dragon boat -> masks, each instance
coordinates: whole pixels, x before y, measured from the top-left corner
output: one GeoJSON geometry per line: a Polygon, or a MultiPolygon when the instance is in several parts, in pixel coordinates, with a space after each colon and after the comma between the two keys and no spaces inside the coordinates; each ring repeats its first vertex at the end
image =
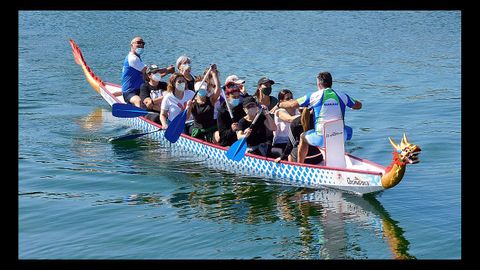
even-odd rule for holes
{"type": "MultiPolygon", "coordinates": [[[[183,156],[187,155],[200,160],[206,161],[206,165],[213,168],[248,176],[259,177],[289,185],[317,189],[326,187],[338,189],[359,195],[378,192],[396,186],[403,178],[407,164],[414,164],[419,162],[418,155],[421,150],[419,146],[409,143],[405,133],[399,145],[389,137],[389,141],[393,148],[393,158],[388,168],[367,160],[343,152],[342,157],[343,166],[332,166],[323,161],[317,165],[303,164],[294,162],[284,161],[277,163],[273,159],[248,153],[239,161],[230,160],[226,155],[228,148],[217,145],[182,134],[174,144],[165,139],[165,130],[161,130],[161,125],[143,116],[129,118],[121,118],[130,126],[148,133],[148,137],[159,142],[161,146],[167,148],[174,155],[183,156]]],[[[105,82],[95,75],[85,61],[80,49],[71,38],[70,43],[75,62],[81,66],[87,80],[96,92],[101,95],[110,106],[116,103],[125,103],[122,94],[120,85],[105,82]]],[[[325,156],[326,148],[319,148],[325,156]]]]}

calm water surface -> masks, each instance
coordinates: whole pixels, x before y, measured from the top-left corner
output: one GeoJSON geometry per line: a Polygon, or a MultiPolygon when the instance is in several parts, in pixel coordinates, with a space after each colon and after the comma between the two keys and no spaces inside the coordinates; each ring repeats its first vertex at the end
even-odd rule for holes
{"type": "Polygon", "coordinates": [[[415,258],[420,259],[461,259],[461,84],[461,13],[453,11],[239,11],[166,11],[162,12],[82,11],[21,11],[19,15],[19,103],[18,254],[20,259],[355,259],[415,258]],[[142,35],[146,43],[143,61],[164,66],[174,63],[178,56],[186,53],[192,60],[192,72],[198,76],[209,63],[217,63],[223,81],[230,73],[245,78],[250,94],[254,91],[256,80],[265,75],[274,80],[273,94],[284,88],[291,89],[296,98],[315,90],[315,75],[324,70],[330,71],[334,78],[333,88],[344,91],[363,102],[363,110],[346,112],[346,121],[354,130],[354,138],[345,145],[348,152],[383,165],[389,165],[392,150],[387,138],[392,137],[397,143],[405,131],[410,141],[422,147],[421,163],[409,166],[402,182],[393,189],[371,196],[360,197],[329,189],[316,190],[285,186],[253,177],[242,177],[231,172],[215,171],[198,162],[172,157],[170,152],[148,138],[120,143],[109,143],[108,138],[136,131],[111,115],[110,107],[87,83],[80,67],[74,61],[68,41],[71,37],[80,47],[87,62],[97,76],[108,82],[119,84],[123,61],[133,35],[142,35]]]}

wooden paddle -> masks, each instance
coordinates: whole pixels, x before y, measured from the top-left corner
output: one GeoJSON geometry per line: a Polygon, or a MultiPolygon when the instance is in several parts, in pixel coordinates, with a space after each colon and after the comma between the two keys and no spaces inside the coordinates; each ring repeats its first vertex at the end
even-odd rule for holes
{"type": "MultiPolygon", "coordinates": [[[[185,127],[185,122],[187,117],[187,113],[189,109],[188,105],[184,110],[171,121],[166,130],[164,135],[166,139],[172,143],[175,143],[179,138],[185,127]]],[[[212,68],[211,64],[203,79],[200,84],[201,86],[205,80],[210,72],[212,68]]],[[[197,90],[191,100],[193,101],[196,96],[198,92],[197,90]]]]}
{"type": "MultiPolygon", "coordinates": [[[[248,135],[237,141],[233,144],[225,154],[228,159],[236,161],[240,161],[244,156],[246,151],[247,146],[246,141],[247,137],[251,134],[248,134],[248,135]]],[[[249,127],[251,129],[256,122],[263,111],[263,107],[260,107],[260,109],[256,116],[249,127]]]]}

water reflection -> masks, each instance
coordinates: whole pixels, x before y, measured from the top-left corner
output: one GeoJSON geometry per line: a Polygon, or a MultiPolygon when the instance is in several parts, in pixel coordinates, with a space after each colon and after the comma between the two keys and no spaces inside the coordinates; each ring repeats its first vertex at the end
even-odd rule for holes
{"type": "MultiPolygon", "coordinates": [[[[275,224],[282,226],[294,226],[298,231],[298,235],[288,240],[286,244],[278,243],[282,252],[291,253],[295,248],[294,258],[347,259],[367,259],[373,256],[367,251],[377,244],[371,244],[378,241],[383,249],[372,252],[388,258],[399,259],[416,259],[409,252],[409,241],[403,236],[404,232],[390,216],[377,199],[373,196],[360,197],[331,189],[314,190],[291,187],[285,187],[260,184],[258,179],[242,179],[241,184],[231,178],[229,183],[215,180],[195,182],[190,186],[182,186],[170,195],[152,194],[143,193],[130,195],[123,203],[134,204],[149,204],[162,205],[167,204],[176,208],[178,217],[186,219],[207,219],[217,222],[221,220],[233,223],[262,225],[275,224]],[[367,246],[361,244],[362,240],[368,242],[367,246]]],[[[263,239],[253,239],[258,242],[263,239]]]]}
{"type": "MultiPolygon", "coordinates": [[[[276,243],[281,251],[279,257],[298,258],[345,259],[358,259],[383,256],[396,259],[416,259],[409,252],[409,241],[405,239],[403,229],[398,226],[398,222],[393,220],[374,195],[361,197],[331,189],[314,190],[288,186],[254,177],[241,177],[235,174],[209,169],[204,162],[169,152],[168,147],[146,138],[109,144],[117,161],[122,161],[122,170],[117,172],[146,175],[168,181],[173,184],[174,191],[167,194],[161,192],[130,194],[125,197],[97,201],[98,204],[123,203],[130,205],[149,205],[159,207],[167,205],[174,208],[178,217],[182,219],[202,219],[214,221],[226,221],[237,224],[252,224],[279,227],[278,233],[282,240],[276,243]],[[283,226],[294,227],[298,234],[292,236],[282,230],[283,226]],[[381,249],[373,252],[369,250],[376,247],[381,249]]],[[[91,119],[100,119],[101,109],[92,113],[91,119]]],[[[262,241],[270,236],[266,235],[261,239],[252,239],[252,241],[262,241]]]]}
{"type": "Polygon", "coordinates": [[[99,107],[86,116],[76,121],[77,123],[83,130],[88,131],[96,131],[103,127],[104,118],[103,109],[99,107]]]}

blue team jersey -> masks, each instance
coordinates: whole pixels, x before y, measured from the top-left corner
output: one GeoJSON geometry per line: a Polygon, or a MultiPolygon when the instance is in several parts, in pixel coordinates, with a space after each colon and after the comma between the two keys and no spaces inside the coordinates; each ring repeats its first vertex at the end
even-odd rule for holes
{"type": "Polygon", "coordinates": [[[122,92],[127,93],[132,92],[139,89],[141,85],[144,81],[142,71],[145,65],[139,57],[134,54],[135,53],[130,52],[126,57],[123,65],[122,72],[122,92]]]}
{"type": "Polygon", "coordinates": [[[346,93],[336,92],[330,88],[325,88],[327,89],[320,90],[297,99],[297,101],[301,107],[306,107],[310,106],[313,107],[315,119],[315,129],[319,135],[322,133],[322,127],[324,122],[327,121],[340,119],[344,120],[345,108],[346,106],[353,107],[355,103],[355,99],[351,98],[346,93]]]}

